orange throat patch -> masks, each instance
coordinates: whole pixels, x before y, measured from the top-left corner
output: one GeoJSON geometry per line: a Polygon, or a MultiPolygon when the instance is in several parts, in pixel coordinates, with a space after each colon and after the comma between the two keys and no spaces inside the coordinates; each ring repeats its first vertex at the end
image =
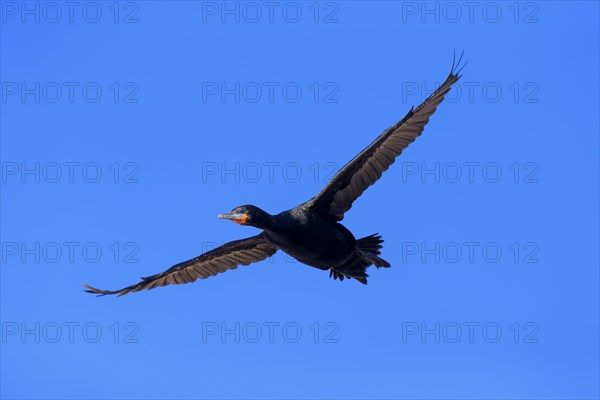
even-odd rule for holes
{"type": "Polygon", "coordinates": [[[231,220],[234,222],[241,225],[245,224],[247,220],[247,214],[243,214],[242,218],[239,220],[231,220]]]}

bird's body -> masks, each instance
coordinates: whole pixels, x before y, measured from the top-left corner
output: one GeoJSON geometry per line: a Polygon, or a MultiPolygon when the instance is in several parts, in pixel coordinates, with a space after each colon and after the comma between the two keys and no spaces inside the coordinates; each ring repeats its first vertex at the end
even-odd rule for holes
{"type": "Polygon", "coordinates": [[[274,224],[264,232],[267,240],[300,262],[324,270],[341,266],[351,258],[356,245],[356,241],[352,233],[340,223],[328,220],[319,215],[314,209],[304,204],[274,216],[274,224]]]}
{"type": "Polygon", "coordinates": [[[352,278],[362,283],[367,284],[366,269],[372,265],[379,267],[391,267],[388,262],[379,257],[383,241],[379,235],[371,235],[357,240],[340,222],[353,203],[365,190],[376,182],[408,145],[414,141],[422,132],[429,119],[452,86],[460,77],[453,64],[450,73],[445,82],[417,108],[412,110],[401,120],[387,129],[368,146],[341,169],[319,194],[308,201],[292,209],[273,215],[251,205],[237,207],[227,214],[220,214],[219,218],[229,219],[241,225],[252,226],[263,230],[260,234],[245,239],[233,241],[190,260],[178,264],[161,273],[143,278],[139,283],[114,291],[101,290],[85,285],[88,292],[104,295],[109,294],[123,295],[132,292],[173,284],[187,283],[213,276],[225,271],[266,259],[280,249],[302,263],[323,270],[328,270],[334,279],[352,278]]]}

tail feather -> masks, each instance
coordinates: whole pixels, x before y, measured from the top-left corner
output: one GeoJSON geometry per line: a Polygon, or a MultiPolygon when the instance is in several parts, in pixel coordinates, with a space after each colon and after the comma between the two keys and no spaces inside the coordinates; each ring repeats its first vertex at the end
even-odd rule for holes
{"type": "Polygon", "coordinates": [[[381,254],[382,243],[384,242],[380,235],[374,234],[360,239],[356,241],[357,246],[363,253],[367,259],[369,261],[378,268],[382,267],[387,268],[392,266],[386,261],[378,256],[381,254]]]}
{"type": "Polygon", "coordinates": [[[378,255],[381,254],[380,250],[383,246],[382,247],[383,240],[379,234],[373,234],[366,237],[356,240],[356,244],[359,249],[378,255]]]}
{"type": "Polygon", "coordinates": [[[385,268],[390,268],[391,266],[391,264],[385,260],[377,256],[373,256],[369,255],[368,258],[372,263],[374,265],[378,268],[384,267],[385,268]]]}
{"type": "Polygon", "coordinates": [[[367,284],[367,277],[366,270],[370,265],[374,265],[378,268],[382,267],[389,268],[391,265],[386,261],[379,257],[383,241],[377,233],[369,236],[356,240],[357,251],[354,257],[342,266],[330,269],[330,276],[334,279],[344,280],[344,278],[352,278],[364,284],[367,284]]]}

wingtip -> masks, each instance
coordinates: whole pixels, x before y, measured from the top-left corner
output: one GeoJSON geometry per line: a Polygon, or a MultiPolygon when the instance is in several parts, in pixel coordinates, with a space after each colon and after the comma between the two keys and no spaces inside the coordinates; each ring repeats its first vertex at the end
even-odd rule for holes
{"type": "Polygon", "coordinates": [[[95,294],[99,296],[104,296],[110,294],[114,294],[114,293],[110,291],[104,290],[99,289],[86,284],[86,283],[81,282],[81,285],[85,287],[86,288],[85,292],[88,293],[95,294]]]}
{"type": "Polygon", "coordinates": [[[468,59],[461,65],[463,58],[465,50],[463,49],[457,61],[456,58],[456,50],[454,50],[453,55],[453,60],[450,72],[450,75],[459,78],[463,75],[459,75],[468,63],[468,59]]]}

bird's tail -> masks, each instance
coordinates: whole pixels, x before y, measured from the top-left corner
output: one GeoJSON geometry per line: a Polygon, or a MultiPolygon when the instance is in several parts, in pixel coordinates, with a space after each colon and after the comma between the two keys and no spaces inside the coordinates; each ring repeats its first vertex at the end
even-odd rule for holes
{"type": "Polygon", "coordinates": [[[378,256],[381,254],[382,243],[384,242],[380,235],[374,234],[357,240],[356,244],[358,248],[362,251],[366,259],[378,268],[382,267],[387,268],[392,267],[389,263],[378,256]]]}
{"type": "Polygon", "coordinates": [[[383,267],[387,268],[391,266],[388,262],[379,257],[383,241],[379,235],[373,234],[356,241],[357,250],[355,256],[348,261],[347,263],[340,267],[332,268],[330,272],[330,277],[337,279],[352,278],[364,284],[367,284],[367,277],[366,270],[370,265],[374,265],[378,268],[383,267]]]}

